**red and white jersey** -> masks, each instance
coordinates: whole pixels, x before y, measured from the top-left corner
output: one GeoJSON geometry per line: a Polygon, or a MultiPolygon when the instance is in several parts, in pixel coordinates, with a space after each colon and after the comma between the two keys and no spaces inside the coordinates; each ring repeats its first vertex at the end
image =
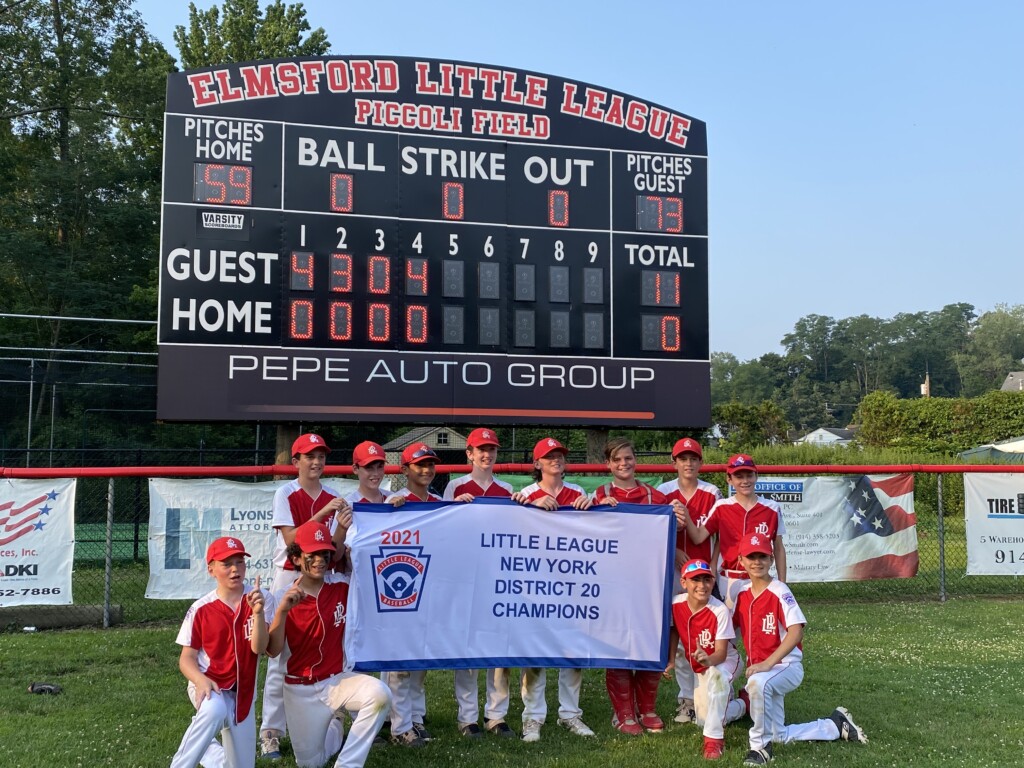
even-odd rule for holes
{"type": "MultiPolygon", "coordinates": [[[[258,617],[253,616],[250,605],[244,596],[251,591],[251,587],[245,586],[242,599],[236,611],[220,599],[215,590],[195,601],[187,612],[176,639],[176,644],[198,650],[197,662],[200,670],[222,690],[237,689],[235,722],[239,723],[246,719],[254,702],[258,661],[259,655],[252,652],[251,641],[254,624],[258,617]]],[[[264,621],[269,625],[276,609],[274,598],[264,591],[264,621]]]]}
{"type": "Polygon", "coordinates": [[[344,641],[349,585],[348,578],[330,571],[316,596],[308,594],[286,614],[285,636],[290,654],[287,661],[286,683],[309,684],[342,672],[344,665],[344,641]]]}
{"type": "MultiPolygon", "coordinates": [[[[679,501],[687,507],[697,528],[705,524],[711,509],[722,497],[719,488],[710,482],[698,480],[696,489],[689,499],[685,498],[677,479],[661,484],[657,490],[665,495],[669,502],[679,501]]],[[[712,553],[712,542],[710,537],[696,545],[690,538],[684,526],[679,525],[677,529],[677,537],[676,548],[684,553],[680,559],[685,560],[697,558],[710,562],[712,553]]]]}
{"type": "Polygon", "coordinates": [[[351,504],[360,503],[385,503],[390,498],[397,494],[379,487],[380,496],[373,500],[366,498],[358,488],[342,497],[351,504]]]}
{"type": "MultiPolygon", "coordinates": [[[[293,479],[277,490],[274,497],[272,524],[276,533],[273,559],[275,567],[285,570],[294,571],[294,565],[287,560],[286,552],[287,548],[280,527],[297,527],[307,522],[334,498],[341,496],[338,491],[328,486],[322,486],[319,494],[315,498],[300,487],[298,479],[293,479]]],[[[333,516],[326,523],[333,534],[336,523],[333,516]]]]}
{"type": "Polygon", "coordinates": [[[695,673],[700,674],[708,668],[694,661],[693,656],[699,646],[708,654],[714,653],[717,640],[729,640],[726,660],[738,660],[738,655],[734,644],[735,632],[729,611],[725,604],[713,596],[709,598],[708,604],[693,612],[689,605],[686,592],[674,597],[672,606],[673,620],[687,659],[695,673]]]}
{"type": "MultiPolygon", "coordinates": [[[[749,583],[738,592],[732,618],[743,640],[750,665],[762,662],[778,649],[790,626],[806,623],[806,619],[787,585],[777,579],[770,582],[760,594],[755,596],[749,583]]],[[[802,660],[802,648],[799,644],[779,662],[787,663],[802,660]]]]}
{"type": "Polygon", "coordinates": [[[492,482],[484,490],[474,479],[470,473],[461,477],[450,480],[443,491],[442,498],[450,501],[459,496],[467,493],[475,497],[510,497],[513,492],[512,485],[497,478],[492,478],[492,482]]]}
{"type": "Polygon", "coordinates": [[[586,495],[586,493],[580,486],[569,483],[564,483],[557,495],[553,495],[541,487],[539,483],[534,483],[522,489],[521,493],[525,496],[528,502],[532,502],[545,497],[554,497],[559,506],[571,506],[577,499],[586,495]]]}
{"type": "Polygon", "coordinates": [[[443,500],[431,492],[428,491],[427,498],[423,498],[415,494],[407,487],[396,492],[395,495],[401,496],[412,502],[438,502],[443,500]]]}
{"type": "Polygon", "coordinates": [[[664,494],[649,484],[637,480],[637,485],[632,488],[627,489],[617,486],[613,483],[607,483],[596,489],[593,495],[593,503],[602,504],[607,498],[613,498],[621,503],[642,504],[664,504],[668,502],[664,494]]]}
{"type": "Polygon", "coordinates": [[[742,570],[739,560],[738,549],[740,540],[746,535],[757,533],[773,541],[778,536],[783,536],[785,532],[780,506],[777,502],[757,496],[755,505],[747,512],[732,496],[716,502],[710,511],[704,524],[709,533],[718,535],[723,569],[742,570]]]}

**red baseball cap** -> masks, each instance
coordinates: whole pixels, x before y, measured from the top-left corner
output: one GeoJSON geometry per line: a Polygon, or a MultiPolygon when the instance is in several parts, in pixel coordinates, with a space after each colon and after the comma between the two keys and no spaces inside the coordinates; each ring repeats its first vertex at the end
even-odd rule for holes
{"type": "Polygon", "coordinates": [[[535,461],[545,457],[554,452],[561,452],[566,455],[568,452],[564,445],[554,438],[546,437],[537,442],[533,451],[533,457],[535,461]]]}
{"type": "Polygon", "coordinates": [[[766,536],[758,534],[753,534],[743,538],[740,542],[738,548],[738,554],[741,556],[748,556],[753,553],[761,553],[767,555],[773,555],[773,548],[771,543],[766,536]]]}
{"type": "Polygon", "coordinates": [[[748,470],[757,472],[757,468],[755,462],[749,455],[743,454],[737,454],[729,458],[727,465],[727,474],[733,474],[739,471],[748,470]]]}
{"type": "Polygon", "coordinates": [[[479,447],[489,445],[500,447],[495,431],[488,428],[477,428],[472,431],[467,438],[466,442],[467,446],[474,447],[479,447]]]}
{"type": "Polygon", "coordinates": [[[378,444],[371,441],[364,441],[356,446],[353,453],[353,466],[364,466],[377,461],[385,461],[385,450],[378,444]]]}
{"type": "Polygon", "coordinates": [[[681,575],[683,579],[691,579],[703,575],[713,576],[709,563],[701,559],[691,559],[684,564],[681,569],[681,575]]]}
{"type": "Polygon", "coordinates": [[[310,520],[296,529],[294,541],[304,553],[310,553],[328,550],[332,552],[337,551],[327,526],[323,523],[310,520]]]}
{"type": "Polygon", "coordinates": [[[207,563],[215,561],[223,561],[230,557],[237,555],[241,555],[247,557],[251,556],[245,550],[243,545],[237,538],[231,537],[222,537],[213,541],[209,546],[207,550],[206,557],[207,563]]]}
{"type": "Polygon", "coordinates": [[[678,440],[675,444],[672,450],[671,457],[674,459],[681,454],[689,452],[695,454],[697,457],[702,459],[702,448],[698,441],[688,437],[678,440]]]}
{"type": "Polygon", "coordinates": [[[401,462],[404,465],[420,463],[427,461],[439,462],[439,458],[432,448],[421,442],[412,444],[405,448],[402,453],[401,462]]]}
{"type": "Polygon", "coordinates": [[[292,458],[299,455],[310,453],[316,450],[322,450],[326,453],[330,453],[331,449],[327,445],[321,436],[313,433],[308,433],[299,436],[293,443],[291,453],[292,458]]]}

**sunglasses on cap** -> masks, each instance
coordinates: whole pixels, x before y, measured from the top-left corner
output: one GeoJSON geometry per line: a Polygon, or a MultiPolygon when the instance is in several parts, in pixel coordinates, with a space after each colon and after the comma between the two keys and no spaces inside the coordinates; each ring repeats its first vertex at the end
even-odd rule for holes
{"type": "Polygon", "coordinates": [[[695,561],[686,565],[683,570],[683,575],[699,571],[711,571],[710,567],[708,563],[701,561],[695,561]]]}
{"type": "Polygon", "coordinates": [[[436,452],[429,448],[425,447],[412,453],[409,457],[410,461],[418,459],[425,457],[437,458],[436,452]]]}

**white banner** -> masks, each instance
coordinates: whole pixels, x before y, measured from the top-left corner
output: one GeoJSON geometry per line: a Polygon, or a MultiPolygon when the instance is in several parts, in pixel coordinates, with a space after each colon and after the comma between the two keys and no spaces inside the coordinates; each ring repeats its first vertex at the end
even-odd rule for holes
{"type": "Polygon", "coordinates": [[[395,510],[385,505],[357,505],[353,540],[353,581],[346,632],[347,653],[357,671],[511,667],[580,667],[660,670],[665,668],[674,559],[675,521],[669,506],[624,505],[581,512],[565,509],[553,513],[503,500],[479,499],[469,504],[410,504],[395,510]]]}
{"type": "Polygon", "coordinates": [[[74,512],[76,480],[63,478],[40,480],[4,479],[0,485],[0,607],[24,605],[72,605],[72,572],[74,549],[74,512]]]}
{"type": "Polygon", "coordinates": [[[918,566],[916,526],[913,497],[914,479],[912,474],[884,476],[861,475],[809,477],[759,477],[756,486],[757,494],[777,501],[782,508],[786,531],[784,538],[787,564],[787,582],[819,582],[889,578],[908,578],[916,575],[918,566]]]}
{"type": "Polygon", "coordinates": [[[964,473],[967,550],[967,575],[1024,575],[1024,474],[1003,473],[999,474],[964,473]]]}

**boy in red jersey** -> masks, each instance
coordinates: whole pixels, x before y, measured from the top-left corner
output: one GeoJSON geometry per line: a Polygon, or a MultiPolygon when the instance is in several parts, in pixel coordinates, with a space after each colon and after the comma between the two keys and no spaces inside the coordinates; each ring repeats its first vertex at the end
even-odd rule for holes
{"type": "MultiPolygon", "coordinates": [[[[391,741],[402,746],[420,747],[433,738],[424,725],[426,711],[425,692],[425,682],[426,670],[388,671],[384,677],[392,693],[391,728],[391,741]]],[[[402,470],[408,485],[395,493],[410,502],[438,502],[442,499],[430,492],[430,486],[436,475],[437,454],[425,443],[413,443],[405,448],[402,454],[402,470]]]]}
{"type": "Polygon", "coordinates": [[[254,765],[256,738],[254,706],[258,658],[267,649],[268,637],[265,605],[274,603],[260,590],[259,577],[251,591],[244,583],[247,554],[239,539],[223,536],[212,542],[207,551],[208,572],[215,578],[218,587],[190,606],[177,637],[177,643],[182,646],[178,667],[188,681],[188,695],[197,710],[171,762],[172,768],[192,768],[200,764],[244,768],[254,765]],[[214,739],[220,731],[223,747],[214,739]]]}
{"type": "MultiPolygon", "coordinates": [[[[676,568],[679,569],[692,558],[708,562],[714,570],[718,557],[717,547],[713,549],[711,536],[698,544],[691,539],[686,528],[686,516],[690,516],[698,528],[704,524],[711,509],[722,497],[720,490],[713,484],[700,479],[699,475],[702,465],[702,447],[698,441],[688,437],[677,441],[672,450],[673,463],[677,472],[677,478],[661,484],[657,489],[671,501],[677,520],[676,568]]],[[[696,717],[694,702],[695,675],[683,654],[677,653],[674,673],[679,689],[675,722],[680,723],[694,722],[696,717]]],[[[675,587],[681,588],[685,585],[680,581],[675,587]]],[[[673,674],[673,670],[666,670],[666,676],[673,674]]]]}
{"type": "MultiPolygon", "coordinates": [[[[606,674],[606,687],[613,710],[612,724],[617,730],[628,735],[639,735],[645,730],[652,733],[664,731],[664,723],[655,711],[657,691],[661,676],[661,672],[615,669],[607,669],[606,674]]],[[[600,486],[594,493],[594,503],[615,506],[619,503],[648,504],[667,504],[668,498],[650,485],[635,478],[636,459],[634,446],[628,438],[618,437],[610,439],[605,447],[604,453],[613,481],[600,486]]]]}
{"type": "Polygon", "coordinates": [[[351,503],[391,503],[399,507],[404,501],[404,497],[381,488],[385,474],[385,452],[382,446],[372,441],[364,441],[357,445],[353,452],[352,469],[359,483],[358,488],[345,496],[345,500],[351,503]]]}
{"type": "MultiPolygon", "coordinates": [[[[274,553],[275,575],[271,590],[275,594],[291,584],[298,573],[286,555],[287,547],[293,542],[296,528],[311,520],[325,523],[340,539],[334,543],[340,547],[345,531],[336,527],[335,516],[350,509],[350,505],[337,490],[321,482],[330,448],[318,434],[306,433],[296,439],[291,448],[292,463],[297,471],[297,477],[279,488],[274,496],[272,526],[276,530],[274,553]]],[[[284,658],[269,659],[262,703],[261,744],[262,757],[280,760],[279,740],[286,731],[286,722],[283,707],[283,694],[284,658]]]]}
{"type": "MultiPolygon", "coordinates": [[[[443,491],[442,498],[447,501],[469,502],[479,496],[485,497],[508,498],[512,493],[512,486],[494,476],[493,469],[500,445],[493,429],[476,427],[467,438],[466,457],[472,468],[469,474],[450,480],[443,491]]],[[[509,674],[507,669],[487,669],[485,717],[485,726],[488,731],[500,737],[511,738],[517,736],[505,721],[509,706],[509,674]]],[[[478,684],[479,670],[457,669],[454,673],[455,691],[458,707],[458,727],[460,733],[468,738],[479,739],[483,734],[477,722],[479,715],[478,684]]]]}
{"type": "Polygon", "coordinates": [[[670,640],[670,661],[674,662],[678,647],[683,650],[683,656],[696,678],[694,695],[696,723],[703,726],[704,744],[703,757],[715,761],[721,757],[724,744],[724,725],[743,716],[747,707],[742,700],[732,699],[733,683],[739,673],[740,659],[734,644],[735,633],[728,608],[711,594],[715,581],[709,562],[699,559],[691,559],[681,568],[681,580],[685,582],[685,590],[673,599],[673,624],[670,640]]]}
{"type": "Polygon", "coordinates": [[[746,689],[752,726],[749,732],[749,750],[743,765],[764,765],[772,760],[772,742],[844,740],[866,744],[867,738],[845,708],[839,706],[826,718],[803,724],[785,726],[784,695],[798,687],[803,678],[802,642],[806,620],[787,585],[769,574],[773,549],[767,537],[754,533],[745,536],[738,545],[739,560],[749,577],[747,584],[737,595],[733,618],[747,652],[746,689]]]}
{"type": "MultiPolygon", "coordinates": [[[[578,510],[588,510],[593,504],[583,489],[576,485],[564,482],[567,449],[556,439],[547,436],[537,443],[533,452],[535,482],[511,496],[514,501],[552,511],[568,505],[578,510]]],[[[541,728],[546,718],[547,708],[545,692],[547,672],[545,668],[523,668],[521,678],[521,696],[524,703],[522,741],[535,742],[540,740],[541,728]]],[[[595,735],[582,719],[580,696],[582,684],[582,669],[562,668],[559,672],[559,724],[578,736],[591,737],[595,735]]]]}
{"type": "Polygon", "coordinates": [[[780,507],[777,502],[758,496],[756,492],[757,468],[752,458],[744,454],[737,454],[728,459],[727,474],[735,496],[718,501],[712,508],[703,525],[698,526],[692,515],[686,514],[687,533],[694,542],[702,543],[712,534],[718,534],[722,562],[718,583],[723,602],[732,609],[737,592],[747,583],[748,578],[739,560],[738,547],[741,540],[754,533],[759,534],[772,544],[778,578],[784,581],[786,577],[786,558],[783,540],[785,529],[780,507]]]}
{"type": "MultiPolygon", "coordinates": [[[[374,738],[387,716],[391,702],[390,692],[384,683],[372,676],[344,671],[344,637],[349,586],[348,578],[330,569],[336,549],[325,524],[311,521],[298,528],[287,553],[302,575],[278,597],[278,605],[270,631],[268,653],[274,656],[288,649],[284,694],[285,711],[296,763],[301,768],[320,768],[342,745],[341,721],[335,716],[346,710],[354,721],[335,764],[336,768],[363,766],[374,738]]],[[[338,523],[347,527],[352,518],[347,517],[338,523]]]]}

